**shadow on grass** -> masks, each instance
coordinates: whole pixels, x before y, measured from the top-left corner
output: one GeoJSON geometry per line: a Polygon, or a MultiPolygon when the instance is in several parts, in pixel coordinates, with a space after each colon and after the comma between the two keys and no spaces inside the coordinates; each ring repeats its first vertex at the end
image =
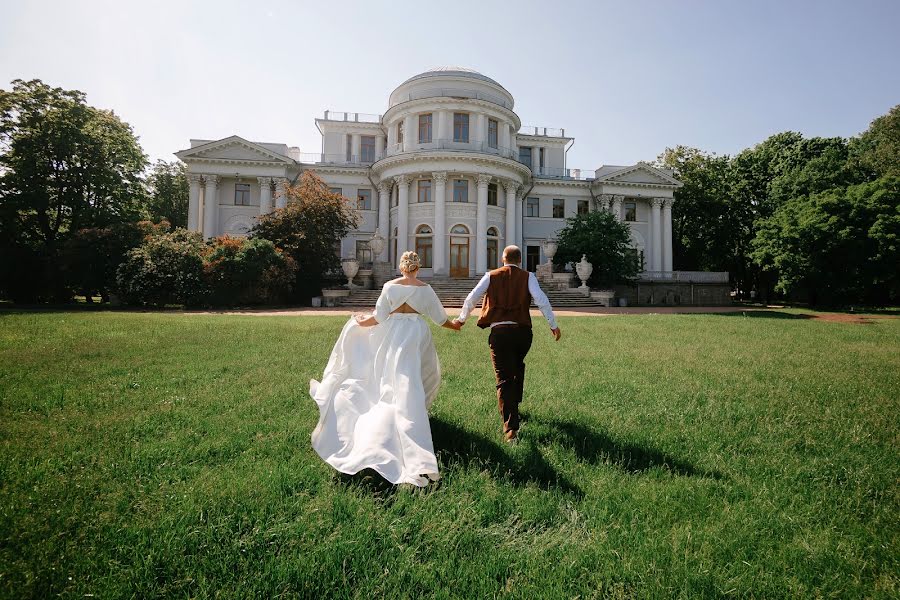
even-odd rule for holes
{"type": "Polygon", "coordinates": [[[767,310],[749,309],[745,311],[741,311],[710,313],[684,313],[688,315],[735,317],[742,318],[760,318],[783,319],[809,319],[816,318],[812,314],[790,313],[772,310],[767,310]]]}

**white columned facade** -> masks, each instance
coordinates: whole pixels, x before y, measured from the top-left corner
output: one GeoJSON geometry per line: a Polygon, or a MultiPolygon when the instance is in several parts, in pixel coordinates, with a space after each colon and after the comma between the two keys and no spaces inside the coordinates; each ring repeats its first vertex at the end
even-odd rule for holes
{"type": "Polygon", "coordinates": [[[189,184],[189,196],[188,219],[188,231],[200,231],[200,187],[201,179],[199,175],[195,174],[188,174],[189,184]]]}
{"type": "Polygon", "coordinates": [[[263,215],[272,211],[271,177],[257,177],[260,188],[259,215],[263,215]]]}
{"type": "Polygon", "coordinates": [[[408,224],[409,202],[409,184],[410,180],[407,175],[395,176],[394,180],[398,188],[397,237],[397,261],[408,250],[409,238],[408,224]]]}
{"type": "Polygon", "coordinates": [[[352,136],[352,155],[351,160],[355,163],[360,162],[361,158],[361,135],[355,132],[352,136]]]}
{"type": "Polygon", "coordinates": [[[206,239],[217,235],[218,221],[218,198],[217,194],[218,178],[216,175],[204,175],[205,185],[203,203],[204,201],[204,221],[203,234],[206,239]]]}
{"type": "Polygon", "coordinates": [[[518,184],[510,180],[506,180],[504,184],[506,192],[505,223],[505,245],[517,245],[518,241],[517,231],[516,210],[516,196],[518,184]]]}
{"type": "Polygon", "coordinates": [[[515,203],[516,217],[516,241],[515,243],[522,251],[524,262],[525,250],[524,245],[523,206],[524,198],[519,199],[517,196],[515,203]]]}
{"type": "Polygon", "coordinates": [[[378,225],[377,229],[379,233],[385,240],[383,252],[376,259],[384,262],[389,260],[389,252],[390,226],[389,219],[391,186],[389,181],[381,181],[378,185],[379,196],[378,205],[378,225]]]}
{"type": "Polygon", "coordinates": [[[376,136],[376,145],[375,154],[376,160],[382,158],[386,155],[385,136],[382,132],[376,136]]]}
{"type": "Polygon", "coordinates": [[[404,136],[403,145],[403,151],[411,151],[418,140],[417,122],[414,115],[407,115],[404,117],[403,138],[404,136]]]}
{"type": "Polygon", "coordinates": [[[663,241],[662,245],[663,257],[663,261],[662,270],[671,272],[673,267],[672,246],[672,216],[671,209],[673,200],[670,198],[665,198],[663,205],[663,213],[662,217],[663,233],[663,241]]]}
{"type": "Polygon", "coordinates": [[[624,199],[624,195],[614,195],[612,199],[612,211],[618,221],[623,221],[622,210],[622,206],[624,199]]]}
{"type": "Polygon", "coordinates": [[[276,201],[276,208],[284,208],[287,202],[287,198],[285,190],[288,181],[284,178],[274,178],[276,185],[276,192],[277,196],[276,201]]]}
{"type": "Polygon", "coordinates": [[[446,193],[447,172],[433,172],[432,176],[434,191],[435,222],[433,244],[433,275],[444,275],[449,274],[446,254],[447,250],[446,193]]]}
{"type": "Polygon", "coordinates": [[[662,253],[661,210],[661,206],[663,202],[663,198],[655,198],[651,199],[652,255],[651,270],[656,271],[662,270],[662,253]]]}
{"type": "Polygon", "coordinates": [[[487,206],[488,186],[492,178],[490,175],[482,174],[477,175],[477,201],[476,224],[476,250],[475,254],[476,260],[476,274],[480,275],[487,271],[487,206]]]}
{"type": "Polygon", "coordinates": [[[448,140],[452,138],[452,126],[451,122],[452,118],[450,111],[444,110],[438,110],[437,115],[438,120],[437,127],[437,136],[433,136],[433,141],[442,140],[448,140]]]}
{"type": "Polygon", "coordinates": [[[473,134],[471,137],[471,141],[472,141],[480,146],[485,140],[483,126],[485,122],[485,116],[480,113],[474,115],[473,134]]]}

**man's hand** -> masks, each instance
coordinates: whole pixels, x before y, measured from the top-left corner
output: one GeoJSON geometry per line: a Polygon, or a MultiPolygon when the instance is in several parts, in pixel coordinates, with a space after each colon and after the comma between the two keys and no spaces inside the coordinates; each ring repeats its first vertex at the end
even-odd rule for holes
{"type": "Polygon", "coordinates": [[[559,341],[561,337],[561,331],[559,327],[555,328],[555,329],[551,328],[551,332],[554,337],[556,341],[559,341]]]}
{"type": "Polygon", "coordinates": [[[461,321],[457,318],[456,318],[452,321],[455,323],[459,326],[457,330],[461,329],[464,326],[465,322],[466,321],[461,321]]]}

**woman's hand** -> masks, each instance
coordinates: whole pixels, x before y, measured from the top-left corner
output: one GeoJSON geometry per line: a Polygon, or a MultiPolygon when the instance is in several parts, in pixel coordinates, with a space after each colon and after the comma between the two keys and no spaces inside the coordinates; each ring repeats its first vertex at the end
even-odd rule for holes
{"type": "Polygon", "coordinates": [[[460,331],[462,327],[462,323],[456,320],[451,320],[449,319],[443,323],[441,326],[455,331],[460,331]]]}
{"type": "Polygon", "coordinates": [[[374,315],[369,315],[362,313],[358,313],[353,315],[354,318],[359,326],[364,327],[368,327],[373,326],[378,324],[377,320],[375,320],[374,315]]]}

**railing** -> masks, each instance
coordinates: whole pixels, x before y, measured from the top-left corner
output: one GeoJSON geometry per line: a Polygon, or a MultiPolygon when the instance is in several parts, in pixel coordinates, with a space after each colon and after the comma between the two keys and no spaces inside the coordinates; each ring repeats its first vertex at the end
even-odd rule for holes
{"type": "Polygon", "coordinates": [[[565,137],[565,129],[542,127],[527,125],[522,125],[518,132],[519,135],[539,136],[550,137],[565,137]]]}
{"type": "Polygon", "coordinates": [[[666,281],[690,283],[729,283],[729,272],[687,271],[643,271],[638,276],[638,280],[645,281],[666,281]]]}
{"type": "Polygon", "coordinates": [[[324,113],[324,120],[338,121],[377,123],[381,122],[381,115],[361,113],[352,112],[334,111],[326,110],[324,113]]]}
{"type": "Polygon", "coordinates": [[[369,156],[364,156],[340,154],[301,153],[297,159],[300,163],[313,164],[338,165],[367,166],[384,157],[377,151],[371,161],[369,156]]]}
{"type": "Polygon", "coordinates": [[[568,169],[560,168],[544,167],[532,169],[535,177],[544,178],[566,179],[577,180],[591,180],[595,179],[595,171],[584,169],[568,169]]]}
{"type": "Polygon", "coordinates": [[[483,100],[503,107],[512,111],[513,106],[511,102],[501,97],[491,94],[464,88],[432,88],[434,89],[419,90],[406,94],[396,96],[396,102],[392,103],[392,106],[402,102],[427,98],[442,97],[462,98],[483,100]]]}
{"type": "Polygon", "coordinates": [[[414,142],[409,149],[404,149],[404,144],[397,143],[397,144],[388,145],[386,149],[386,156],[392,156],[405,153],[424,151],[442,150],[446,151],[473,152],[491,154],[517,161],[519,161],[518,152],[515,148],[496,147],[492,147],[486,142],[460,142],[448,139],[437,139],[430,142],[414,142]]]}

